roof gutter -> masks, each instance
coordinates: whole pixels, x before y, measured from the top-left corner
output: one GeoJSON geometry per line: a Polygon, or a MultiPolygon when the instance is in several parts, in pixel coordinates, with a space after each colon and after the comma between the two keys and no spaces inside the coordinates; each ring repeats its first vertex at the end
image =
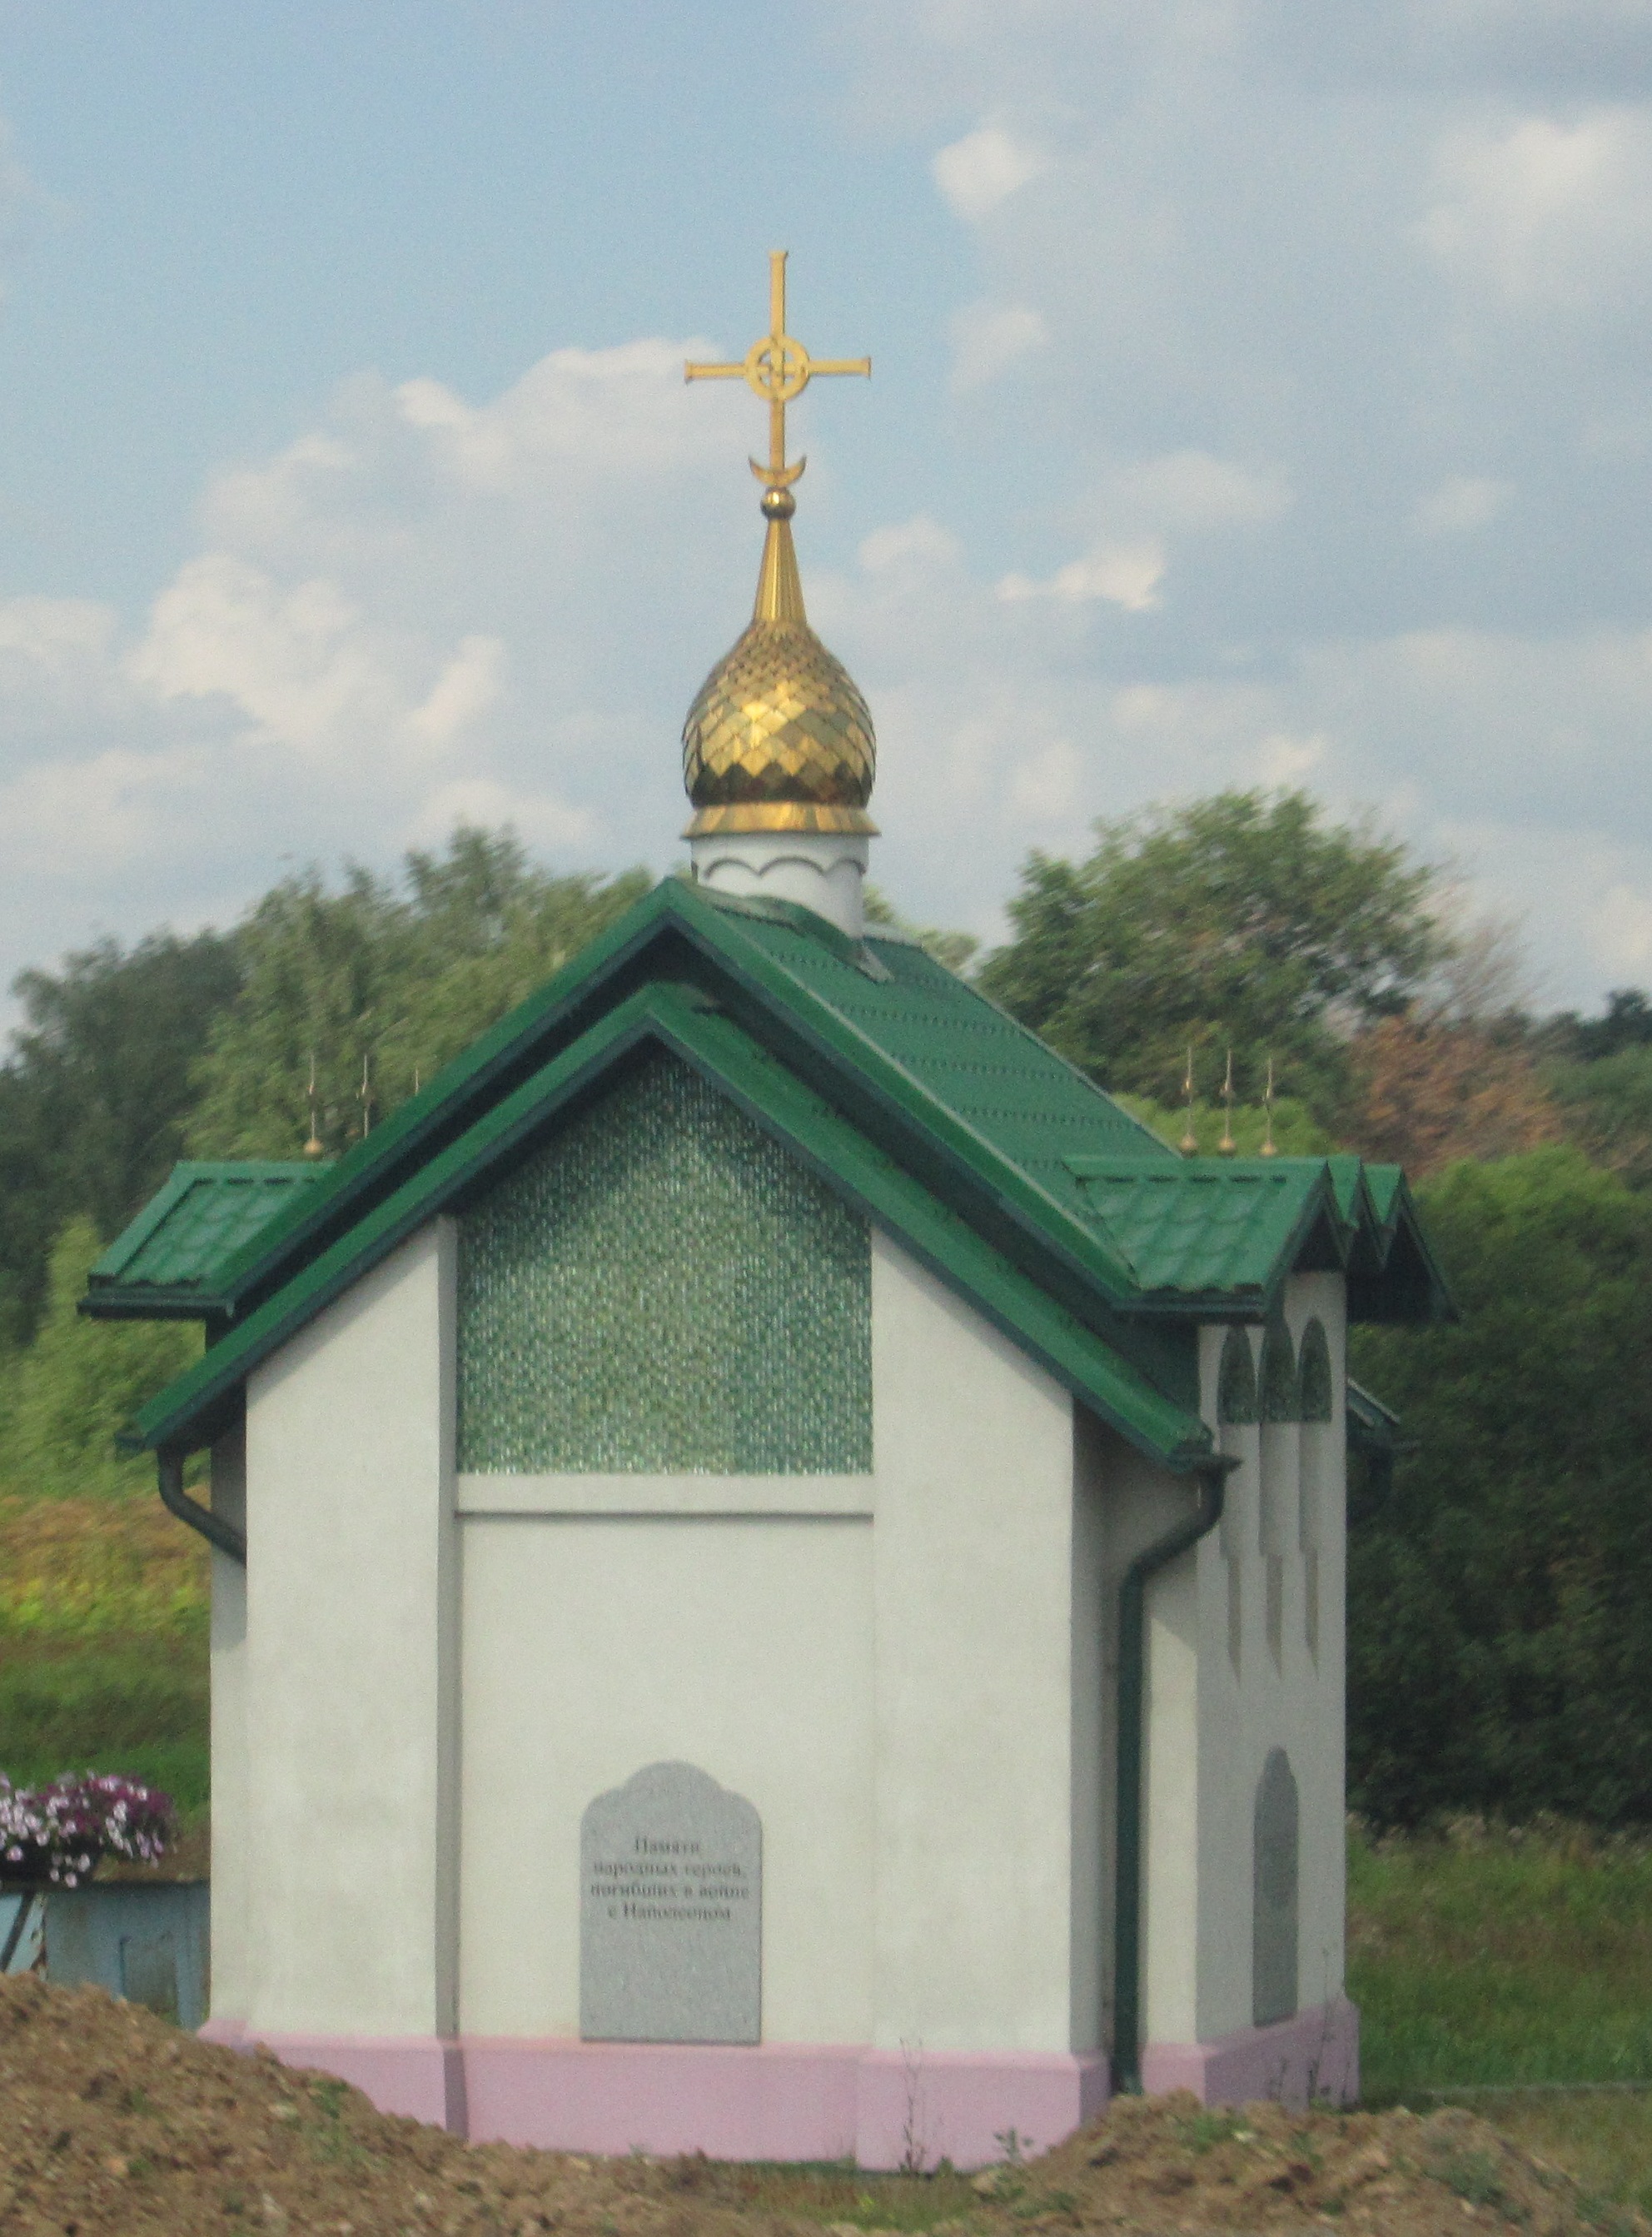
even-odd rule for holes
{"type": "Polygon", "coordinates": [[[1129,1566],[1120,1586],[1118,1608],[1119,1666],[1117,1692],[1116,1841],[1114,1885],[1114,2003],[1112,2085],[1115,2094],[1141,2094],[1141,1920],[1143,1846],[1142,1780],[1145,1751],[1146,1600],[1149,1586],[1156,1574],[1208,1534],[1223,1514],[1226,1471],[1235,1463],[1226,1458],[1197,1468],[1198,1500],[1195,1514],[1147,1546],[1129,1566]]]}
{"type": "Polygon", "coordinates": [[[184,1451],[179,1448],[162,1448],[156,1453],[158,1487],[161,1499],[167,1510],[208,1541],[217,1549],[246,1567],[247,1543],[244,1534],[206,1507],[188,1496],[183,1489],[184,1451]]]}

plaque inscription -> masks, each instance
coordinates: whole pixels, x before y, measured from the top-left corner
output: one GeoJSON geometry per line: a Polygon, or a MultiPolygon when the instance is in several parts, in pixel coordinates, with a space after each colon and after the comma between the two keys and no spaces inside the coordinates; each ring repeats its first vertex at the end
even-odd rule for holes
{"type": "Polygon", "coordinates": [[[581,2033],[587,2041],[756,2043],[760,2038],[761,1827],[756,1808],[691,1765],[668,1761],[650,1765],[589,1805],[582,1823],[581,2033]]]}

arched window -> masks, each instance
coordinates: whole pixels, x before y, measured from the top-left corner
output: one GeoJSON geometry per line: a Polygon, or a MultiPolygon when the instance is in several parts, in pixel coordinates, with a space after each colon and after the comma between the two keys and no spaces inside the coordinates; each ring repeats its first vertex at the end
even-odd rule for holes
{"type": "Polygon", "coordinates": [[[1292,2016],[1298,2009],[1300,1806],[1297,1784],[1285,1750],[1276,1747],[1269,1752],[1256,1793],[1254,1827],[1253,2023],[1261,2027],[1292,2016]]]}
{"type": "Polygon", "coordinates": [[[1253,1424],[1258,1420],[1257,1381],[1250,1342],[1246,1330],[1235,1325],[1228,1329],[1221,1358],[1218,1389],[1218,1418],[1221,1422],[1240,1425],[1253,1424]]]}
{"type": "Polygon", "coordinates": [[[1282,1320],[1270,1323],[1264,1336],[1260,1375],[1260,1415],[1264,1423],[1274,1424],[1292,1422],[1299,1418],[1296,1369],[1289,1330],[1282,1320]]]}
{"type": "Polygon", "coordinates": [[[1327,1339],[1322,1323],[1315,1317],[1307,1323],[1302,1335],[1298,1370],[1299,1419],[1307,1423],[1326,1423],[1333,1420],[1333,1401],[1332,1363],[1327,1339]]]}

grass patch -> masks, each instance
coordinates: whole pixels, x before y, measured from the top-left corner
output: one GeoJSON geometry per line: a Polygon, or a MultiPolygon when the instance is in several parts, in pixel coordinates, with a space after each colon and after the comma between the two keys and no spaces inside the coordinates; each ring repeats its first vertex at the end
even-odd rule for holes
{"type": "MultiPolygon", "coordinates": [[[[1427,2104],[1455,2097],[1525,2148],[1576,2178],[1595,2201],[1602,2231],[1621,2227],[1623,2206],[1652,2214],[1652,2089],[1611,2086],[1652,2081],[1652,1844],[1553,1825],[1518,1833],[1467,1824],[1435,1836],[1350,1842],[1348,1990],[1362,2011],[1361,2060],[1366,2102],[1427,2104]],[[1572,2092],[1564,2084],[1607,2085],[1572,2092]]],[[[1469,2164],[1436,2171],[1470,2204],[1494,2206],[1495,2170],[1469,2164]]]]}
{"type": "Polygon", "coordinates": [[[0,1770],[18,1784],[34,1784],[69,1770],[121,1772],[168,1789],[188,1818],[203,1811],[208,1796],[207,1557],[205,1547],[150,1499],[35,1501],[0,1496],[0,1770]]]}
{"type": "Polygon", "coordinates": [[[1367,2102],[1380,2103],[1467,2084],[1652,2082],[1652,1845],[1557,1827],[1521,1834],[1464,1825],[1439,1837],[1350,1843],[1348,1989],[1362,2012],[1361,2065],[1367,2102]]]}
{"type": "Polygon", "coordinates": [[[1474,2100],[1474,2109],[1526,2151],[1572,2175],[1597,2205],[1599,2225],[1608,2230],[1615,2225],[1608,2207],[1628,2206],[1652,2214],[1652,2094],[1622,2092],[1574,2096],[1500,2095],[1474,2100]]]}

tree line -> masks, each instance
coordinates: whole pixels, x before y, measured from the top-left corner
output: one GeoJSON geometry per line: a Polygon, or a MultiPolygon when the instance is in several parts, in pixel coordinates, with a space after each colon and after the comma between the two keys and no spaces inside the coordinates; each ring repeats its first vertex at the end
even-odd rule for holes
{"type": "MultiPolygon", "coordinates": [[[[1353,1371],[1401,1411],[1412,1444],[1384,1501],[1362,1498],[1350,1554],[1352,1798],[1379,1823],[1415,1824],[1451,1809],[1524,1818],[1547,1808],[1611,1825],[1652,1823],[1652,1000],[1637,989],[1614,992],[1599,1017],[1541,1013],[1524,996],[1508,934],[1468,920],[1451,877],[1367,822],[1333,822],[1305,793],[1229,792],[1102,823],[1084,860],[1032,855],[1008,906],[1010,938],[983,958],[965,934],[924,931],[926,944],[1166,1135],[1316,1154],[1341,1146],[1408,1166],[1463,1316],[1447,1330],[1359,1331],[1353,1371]]],[[[558,874],[533,861],[511,835],[461,828],[441,851],[410,853],[396,877],[307,871],[279,882],[230,931],[102,941],[16,982],[24,1018],[0,1072],[0,1486],[45,1495],[147,1489],[148,1475],[113,1455],[114,1429],[189,1357],[199,1336],[176,1325],[92,1325],[74,1314],[90,1259],[158,1186],[177,1157],[296,1157],[313,1131],[329,1152],[342,1151],[645,892],[647,873],[558,874]]]]}

